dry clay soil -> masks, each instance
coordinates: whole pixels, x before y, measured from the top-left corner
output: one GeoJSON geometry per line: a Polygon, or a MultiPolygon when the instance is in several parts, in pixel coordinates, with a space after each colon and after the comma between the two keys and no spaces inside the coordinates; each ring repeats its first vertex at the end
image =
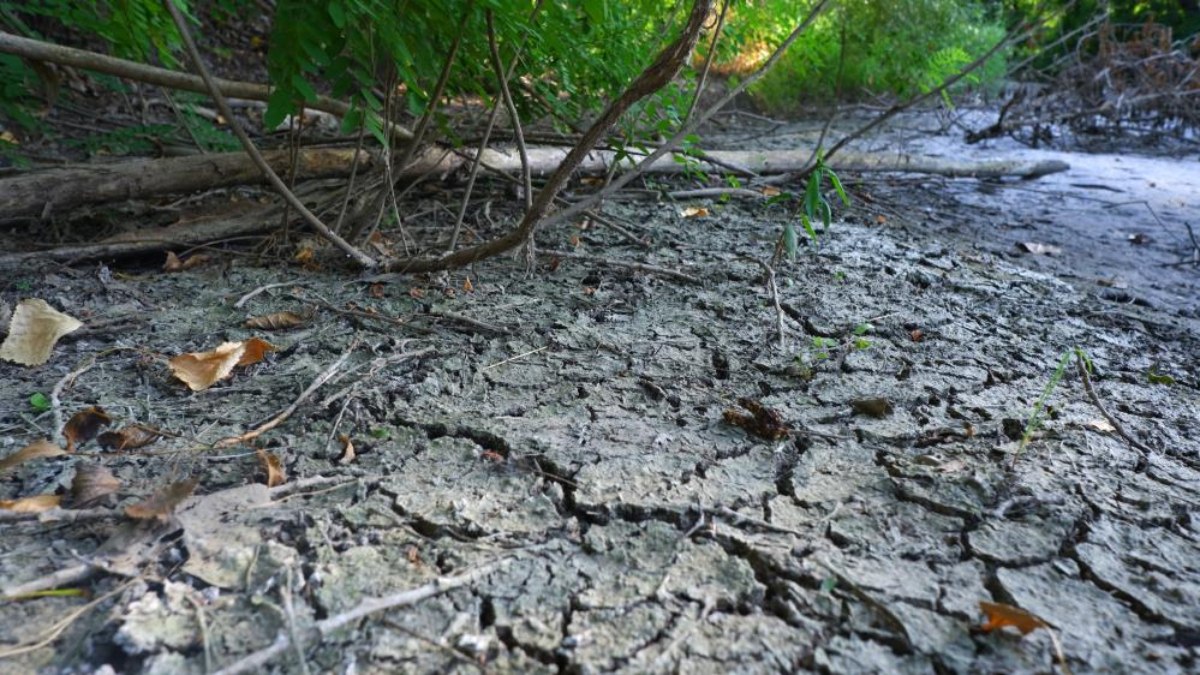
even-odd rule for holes
{"type": "MultiPolygon", "coordinates": [[[[684,271],[700,283],[580,259],[540,260],[532,270],[506,257],[449,275],[394,279],[375,287],[329,265],[319,272],[266,268],[236,256],[171,276],[133,263],[32,269],[3,288],[3,301],[39,296],[91,326],[63,341],[45,367],[0,366],[0,455],[53,433],[53,413],[34,413],[27,399],[95,361],[60,392],[62,416],[99,404],[120,424],[145,423],[176,434],[136,453],[103,452],[91,441],[72,455],[25,463],[0,475],[0,499],[67,491],[79,462],[102,462],[122,483],[111,517],[42,521],[11,513],[0,520],[0,586],[8,591],[66,569],[89,596],[44,597],[0,604],[0,671],[194,673],[219,670],[275,643],[291,642],[252,669],[263,672],[887,672],[1049,672],[1059,669],[1055,639],[1072,672],[1194,672],[1200,652],[1200,399],[1193,267],[1165,268],[1183,302],[1136,302],[1149,269],[1142,249],[1123,241],[1105,243],[1107,256],[1128,250],[1127,270],[1104,258],[1104,275],[1077,272],[1094,259],[1083,245],[1054,264],[1018,254],[1006,238],[1063,238],[1058,214],[1070,207],[1070,174],[1021,185],[890,177],[852,178],[855,206],[777,273],[779,315],[762,268],[788,211],[747,201],[623,201],[605,210],[652,242],[638,249],[604,228],[573,225],[542,233],[543,246],[562,248],[579,234],[579,252],[684,271]],[[262,334],[281,351],[203,392],[191,393],[168,373],[166,357],[262,334]],[[347,353],[289,419],[256,442],[283,462],[289,482],[268,490],[252,447],[196,449],[270,420],[347,353]],[[125,520],[119,508],[189,475],[200,483],[166,523],[125,520]],[[724,419],[743,399],[761,402],[791,429],[786,438],[761,439],[724,419]],[[1008,603],[1035,614],[1052,628],[982,632],[980,601],[1008,603]],[[241,327],[247,316],[307,308],[315,314],[302,328],[269,334],[241,327]],[[362,600],[419,589],[396,607],[330,627],[362,600]],[[1048,387],[1062,356],[1077,346],[1090,358],[1092,394],[1071,361],[1056,386],[1048,387]],[[1044,421],[1019,457],[1017,438],[1044,393],[1044,421]],[[1135,280],[1119,293],[1095,281],[1121,273],[1135,280]],[[282,282],[236,308],[234,302],[257,287],[282,282]],[[356,459],[342,462],[343,434],[355,445],[356,459]],[[707,205],[707,216],[685,218],[681,208],[707,205]],[[1122,439],[1097,403],[1139,444],[1122,439]]],[[[1108,212],[1115,227],[1158,228],[1136,208],[1108,212]]],[[[507,199],[498,187],[491,217],[503,224],[507,199]]]]}

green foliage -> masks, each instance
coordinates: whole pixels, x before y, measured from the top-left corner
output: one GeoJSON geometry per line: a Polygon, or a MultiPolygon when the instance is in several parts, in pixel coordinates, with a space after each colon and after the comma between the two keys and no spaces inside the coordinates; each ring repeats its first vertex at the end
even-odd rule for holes
{"type": "MultiPolygon", "coordinates": [[[[32,37],[42,37],[32,26],[34,18],[49,19],[85,34],[103,39],[109,46],[114,55],[138,61],[146,61],[156,58],[169,67],[177,64],[176,56],[180,43],[180,37],[162,0],[2,0],[0,4],[0,13],[19,33],[32,37]]],[[[186,13],[188,9],[188,0],[173,0],[186,13]]]]}
{"type": "MultiPolygon", "coordinates": [[[[821,17],[794,43],[777,65],[749,90],[768,112],[786,113],[837,97],[855,98],[871,94],[887,93],[905,96],[930,91],[1001,40],[1006,32],[1001,22],[989,16],[982,3],[975,0],[907,0],[901,3],[866,0],[843,0],[821,17]]],[[[793,28],[796,17],[803,16],[810,3],[803,0],[771,0],[738,5],[726,39],[720,48],[719,59],[728,63],[740,55],[777,44],[793,28]]],[[[1005,59],[996,56],[961,85],[996,83],[1004,74],[1005,59]]]]}
{"type": "Polygon", "coordinates": [[[40,413],[48,411],[51,407],[51,403],[49,399],[44,393],[36,392],[29,397],[28,401],[32,409],[36,412],[40,413]]]}
{"type": "MultiPolygon", "coordinates": [[[[849,206],[850,200],[838,175],[824,163],[822,152],[819,148],[816,154],[816,164],[808,179],[799,219],[812,245],[819,239],[814,224],[819,219],[826,229],[830,226],[832,218],[832,207],[822,191],[822,185],[827,180],[830,184],[843,204],[849,206]]],[[[784,249],[789,259],[794,260],[798,250],[797,236],[793,220],[785,221],[783,236],[784,249]]]]}

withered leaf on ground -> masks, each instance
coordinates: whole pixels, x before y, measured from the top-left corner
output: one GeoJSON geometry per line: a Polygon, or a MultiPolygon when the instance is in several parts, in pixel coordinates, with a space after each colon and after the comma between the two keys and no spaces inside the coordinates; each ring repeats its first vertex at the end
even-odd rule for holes
{"type": "Polygon", "coordinates": [[[95,437],[101,427],[111,424],[112,419],[100,406],[93,406],[76,413],[67,421],[62,430],[62,434],[66,441],[66,452],[74,452],[77,445],[81,445],[95,437]]]}
{"type": "Polygon", "coordinates": [[[986,615],[986,621],[979,629],[985,632],[990,632],[1008,626],[1014,627],[1024,635],[1029,633],[1039,628],[1049,628],[1048,624],[1041,618],[1023,609],[1007,604],[980,601],[979,605],[981,610],[986,615]]]}
{"type": "Polygon", "coordinates": [[[337,462],[339,464],[349,464],[354,462],[356,458],[356,453],[354,445],[350,437],[345,434],[339,434],[339,440],[344,446],[337,462]]]}
{"type": "Polygon", "coordinates": [[[62,499],[60,495],[50,494],[44,494],[9,500],[0,500],[0,509],[21,513],[37,513],[58,507],[62,499]]]}
{"type": "Polygon", "coordinates": [[[95,462],[80,462],[76,467],[71,486],[71,502],[74,508],[83,508],[93,504],[120,489],[120,481],[105,467],[95,462]]]}
{"type": "Polygon", "coordinates": [[[194,352],[181,354],[168,360],[168,365],[175,376],[186,384],[192,391],[200,391],[206,389],[229,375],[235,366],[251,365],[262,361],[266,353],[277,349],[274,345],[260,338],[252,338],[246,341],[226,342],[207,352],[194,352]]]}
{"type": "Polygon", "coordinates": [[[0,347],[0,359],[28,366],[38,366],[47,362],[55,345],[60,338],[82,327],[83,323],[73,317],[58,311],[41,299],[27,299],[19,302],[8,324],[8,334],[0,347]]]}
{"type": "Polygon", "coordinates": [[[166,260],[163,266],[163,270],[169,273],[184,271],[195,268],[208,262],[209,256],[202,254],[195,254],[181,260],[174,252],[168,251],[166,260]]]}
{"type": "Polygon", "coordinates": [[[97,441],[100,446],[106,449],[120,451],[140,448],[150,444],[162,436],[162,433],[155,428],[140,424],[126,425],[120,429],[100,434],[97,441]]]}
{"type": "Polygon", "coordinates": [[[867,398],[851,400],[849,403],[855,413],[877,418],[882,418],[892,414],[894,410],[892,403],[886,398],[872,397],[874,398],[867,398]]]}
{"type": "Polygon", "coordinates": [[[125,508],[125,514],[131,518],[141,520],[157,519],[161,521],[168,521],[175,507],[185,499],[190,496],[199,482],[199,478],[194,477],[170,484],[150,497],[142,501],[125,508]]]}
{"type": "Polygon", "coordinates": [[[266,476],[266,485],[271,488],[276,487],[285,483],[287,479],[285,468],[276,454],[260,449],[256,451],[256,455],[263,470],[266,476]]]}
{"type": "Polygon", "coordinates": [[[66,454],[63,449],[46,439],[42,439],[32,443],[0,460],[0,473],[20,464],[33,459],[58,456],[66,454]]]}
{"type": "Polygon", "coordinates": [[[734,408],[724,410],[723,418],[727,424],[740,427],[752,435],[768,440],[779,440],[788,436],[791,430],[778,411],[765,407],[761,402],[754,399],[742,397],[738,401],[739,405],[746,409],[750,414],[744,413],[734,408]]]}
{"type": "Polygon", "coordinates": [[[306,318],[297,312],[287,311],[283,311],[249,318],[245,321],[244,326],[248,328],[262,330],[284,330],[301,326],[306,322],[306,318]]]}
{"type": "Polygon", "coordinates": [[[680,215],[685,218],[694,218],[705,217],[709,215],[709,209],[705,207],[692,206],[684,208],[680,211],[680,215]]]}
{"type": "Polygon", "coordinates": [[[1016,245],[1019,250],[1036,255],[1058,256],[1062,253],[1062,249],[1057,246],[1035,242],[1021,242],[1016,245]]]}

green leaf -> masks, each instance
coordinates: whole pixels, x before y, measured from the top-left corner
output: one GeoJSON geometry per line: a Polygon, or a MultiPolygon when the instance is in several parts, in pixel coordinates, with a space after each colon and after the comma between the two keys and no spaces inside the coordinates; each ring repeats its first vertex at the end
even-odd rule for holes
{"type": "Polygon", "coordinates": [[[813,242],[816,242],[818,238],[817,234],[807,214],[801,214],[801,222],[806,232],[813,242]]]}
{"type": "Polygon", "coordinates": [[[856,325],[853,331],[855,335],[861,336],[873,331],[874,329],[873,325],[869,323],[865,322],[856,325]]]}
{"type": "Polygon", "coordinates": [[[834,171],[826,169],[826,173],[838,196],[845,206],[849,206],[850,202],[849,198],[840,179],[834,171]]]}
{"type": "Polygon", "coordinates": [[[51,407],[51,403],[48,397],[44,394],[40,392],[32,394],[29,398],[29,405],[38,413],[49,411],[51,407]]]}
{"type": "Polygon", "coordinates": [[[1158,373],[1152,370],[1147,373],[1147,378],[1150,383],[1158,385],[1172,385],[1176,383],[1176,379],[1169,375],[1158,373]]]}
{"type": "Polygon", "coordinates": [[[833,591],[837,584],[837,578],[832,576],[824,579],[820,585],[820,592],[828,594],[833,591]]]}
{"type": "Polygon", "coordinates": [[[789,220],[785,222],[783,235],[785,250],[789,259],[793,261],[796,259],[797,251],[797,235],[792,221],[789,220]]]}

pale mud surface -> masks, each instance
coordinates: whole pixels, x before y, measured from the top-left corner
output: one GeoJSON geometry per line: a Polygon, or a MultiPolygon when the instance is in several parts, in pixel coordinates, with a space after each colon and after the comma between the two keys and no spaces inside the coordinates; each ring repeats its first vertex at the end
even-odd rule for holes
{"type": "MultiPolygon", "coordinates": [[[[0,363],[0,455],[52,432],[52,415],[31,412],[27,399],[94,357],[97,361],[61,394],[64,414],[99,404],[121,423],[143,422],[177,433],[140,453],[105,453],[89,442],[77,455],[27,463],[0,476],[0,499],[65,490],[82,460],[101,461],[122,480],[121,505],[190,474],[201,484],[169,524],[134,526],[115,517],[74,523],[1,520],[0,585],[7,589],[86,562],[106,568],[80,584],[97,600],[43,646],[0,661],[4,672],[198,673],[225,667],[287,634],[299,640],[260,670],[306,672],[778,672],[885,673],[1050,672],[1057,668],[1048,631],[979,633],[981,600],[1016,604],[1052,624],[1072,672],[1193,672],[1200,654],[1200,381],[1195,267],[1150,267],[1188,255],[1142,208],[1109,208],[1104,247],[1082,247],[1075,223],[1090,222],[1061,191],[1094,179],[1065,174],[1022,184],[874,176],[854,185],[856,205],[809,250],[777,270],[786,346],[778,348],[775,310],[758,261],[768,259],[787,210],[740,201],[708,201],[709,217],[685,219],[671,202],[631,201],[610,204],[605,211],[654,243],[640,250],[605,229],[565,227],[541,234],[547,248],[581,235],[580,252],[674,268],[699,278],[701,285],[569,258],[531,271],[506,258],[438,278],[405,278],[383,285],[382,297],[344,273],[262,268],[238,257],[175,276],[132,264],[27,270],[28,292],[6,283],[3,300],[36,295],[98,328],[63,341],[48,365],[31,370],[0,363]],[[283,351],[203,393],[191,393],[168,375],[164,357],[258,334],[239,326],[248,315],[307,308],[317,313],[307,328],[268,335],[283,351]],[[269,492],[250,448],[195,452],[196,444],[247,431],[284,408],[354,343],[350,358],[262,446],[284,460],[290,484],[269,492]],[[1015,441],[1065,351],[1077,346],[1092,359],[1095,395],[1148,455],[1110,430],[1073,367],[1050,395],[1046,422],[1014,464],[1015,441]],[[359,620],[315,640],[307,629],[361,601],[480,570],[461,587],[359,620]],[[786,440],[763,441],[722,420],[742,396],[760,400],[795,430],[786,440]],[[1057,244],[1066,252],[1056,259],[1015,253],[1013,240],[1057,244]],[[331,312],[317,301],[404,319],[403,325],[331,312]],[[854,401],[886,398],[891,414],[873,418],[854,401]],[[237,308],[232,303],[258,286],[294,280],[237,308]],[[340,465],[340,433],[355,441],[357,460],[340,465]],[[1154,237],[1143,247],[1113,238],[1137,230],[1154,237]],[[1150,371],[1173,376],[1173,385],[1149,382],[1150,371]],[[487,326],[447,320],[451,312],[487,326]]],[[[87,601],[76,596],[0,604],[0,651],[40,640],[87,601]]],[[[513,199],[497,186],[490,217],[503,223],[513,199]]],[[[1197,205],[1191,204],[1158,214],[1171,225],[1197,205]]],[[[1195,181],[1196,163],[1172,160],[1195,181]]],[[[414,213],[447,195],[429,192],[414,213]]]]}

